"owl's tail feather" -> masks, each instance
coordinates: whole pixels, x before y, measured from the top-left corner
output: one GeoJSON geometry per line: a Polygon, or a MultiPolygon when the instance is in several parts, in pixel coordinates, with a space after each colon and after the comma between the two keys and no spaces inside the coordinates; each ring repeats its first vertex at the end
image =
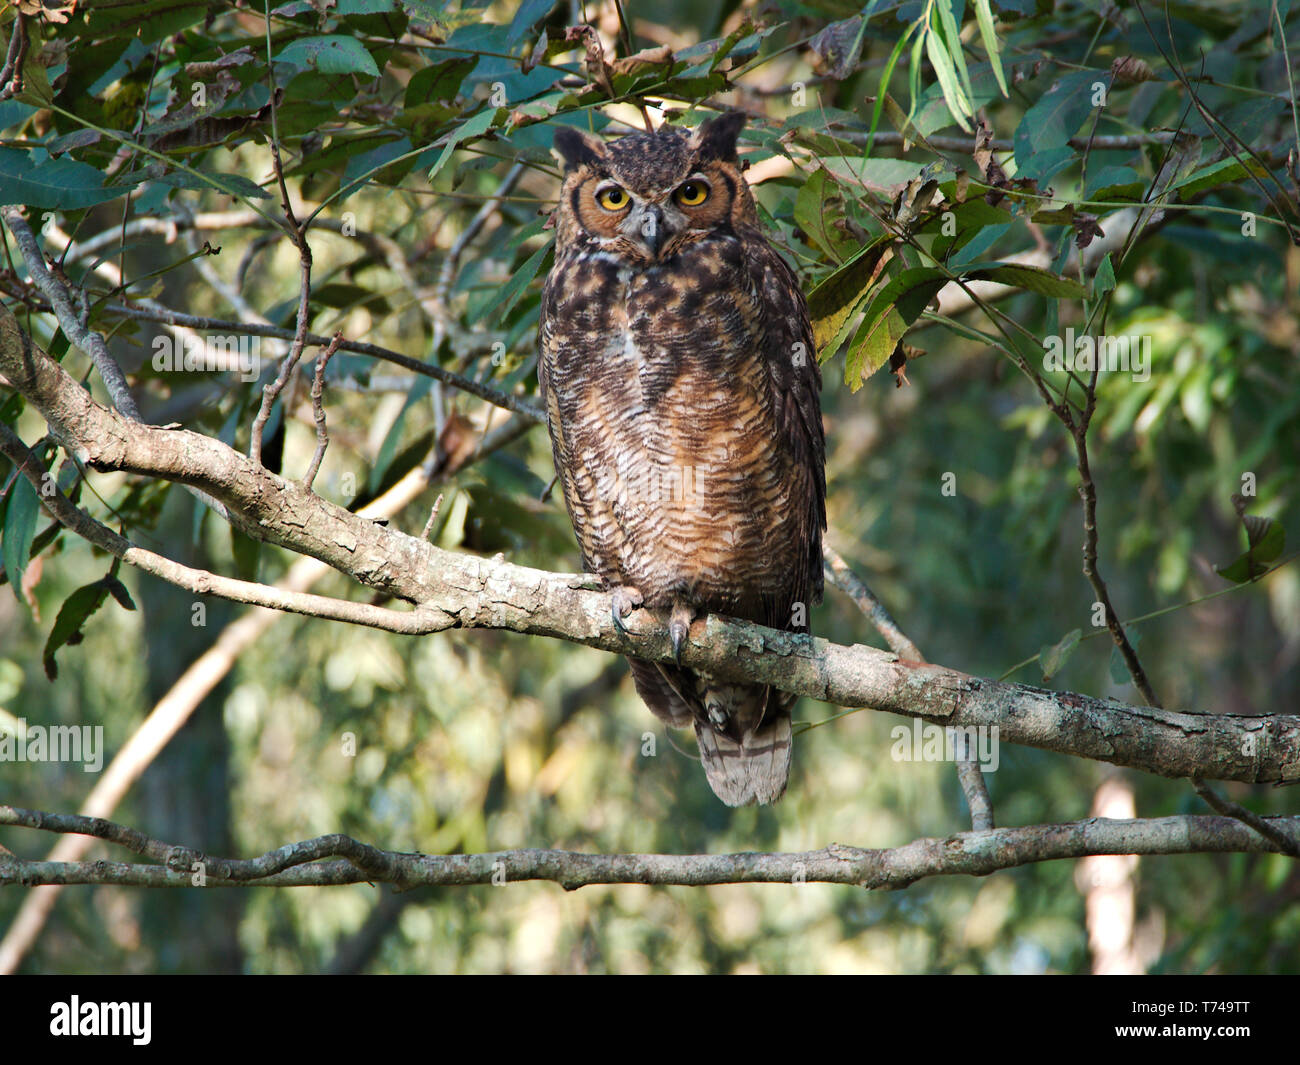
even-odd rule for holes
{"type": "Polygon", "coordinates": [[[695,726],[700,755],[711,789],[725,804],[734,807],[753,803],[766,804],[777,801],[785,792],[790,772],[792,744],[791,722],[788,712],[770,716],[738,740],[718,730],[708,721],[696,719],[695,726]]]}
{"type": "Polygon", "coordinates": [[[629,658],[636,689],[653,713],[668,725],[681,728],[694,724],[700,755],[711,788],[722,801],[731,806],[774,803],[784,793],[790,772],[792,745],[790,710],[795,698],[763,686],[724,683],[677,667],[629,658]]]}

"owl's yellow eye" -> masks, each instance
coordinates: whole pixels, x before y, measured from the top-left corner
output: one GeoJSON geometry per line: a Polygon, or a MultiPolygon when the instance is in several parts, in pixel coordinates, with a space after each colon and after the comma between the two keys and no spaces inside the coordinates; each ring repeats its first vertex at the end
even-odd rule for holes
{"type": "Polygon", "coordinates": [[[627,207],[630,201],[629,195],[623,188],[616,186],[609,186],[599,191],[596,197],[597,201],[602,208],[611,211],[619,211],[627,207]]]}
{"type": "Polygon", "coordinates": [[[688,207],[700,206],[708,199],[710,192],[708,184],[701,180],[693,179],[684,183],[677,188],[674,195],[680,205],[688,207]]]}

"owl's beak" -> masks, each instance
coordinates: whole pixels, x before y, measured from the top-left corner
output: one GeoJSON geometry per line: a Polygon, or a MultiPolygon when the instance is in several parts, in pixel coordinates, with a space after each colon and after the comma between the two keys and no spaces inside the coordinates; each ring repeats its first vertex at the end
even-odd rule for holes
{"type": "Polygon", "coordinates": [[[623,228],[635,239],[644,246],[651,258],[658,258],[661,249],[671,235],[665,213],[661,205],[641,205],[630,214],[623,228]]]}

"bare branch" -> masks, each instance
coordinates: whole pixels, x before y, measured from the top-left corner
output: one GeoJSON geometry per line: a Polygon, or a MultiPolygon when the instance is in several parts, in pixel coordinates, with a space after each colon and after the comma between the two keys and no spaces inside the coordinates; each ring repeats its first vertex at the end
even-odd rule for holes
{"type": "Polygon", "coordinates": [[[1195,792],[1213,809],[1219,813],[1233,818],[1248,826],[1274,844],[1278,850],[1295,858],[1300,858],[1300,844],[1265,818],[1236,803],[1221,797],[1200,779],[1193,776],[1192,782],[1195,792]]]}
{"type": "Polygon", "coordinates": [[[23,82],[22,70],[28,48],[28,40],[25,17],[20,11],[15,14],[5,60],[0,70],[0,101],[9,99],[22,90],[23,82]]]}
{"type": "Polygon", "coordinates": [[[89,330],[72,305],[67,289],[49,271],[35,235],[17,205],[0,205],[0,213],[18,245],[28,270],[37,286],[48,299],[61,327],[69,340],[92,360],[115,406],[128,418],[139,421],[140,413],[121,369],[108,350],[104,339],[99,333],[89,330]]]}
{"type": "Polygon", "coordinates": [[[199,595],[212,595],[229,601],[367,626],[400,633],[423,634],[448,627],[439,617],[426,617],[420,610],[396,611],[368,604],[292,592],[265,585],[228,578],[183,565],[151,551],[137,547],[81,510],[56,489],[52,490],[44,482],[45,469],[8,426],[0,423],[0,450],[33,485],[46,509],[65,527],[123,561],[172,584],[199,595]]]}
{"type": "Polygon", "coordinates": [[[1160,703],[1111,601],[1108,589],[1098,567],[1097,495],[1089,461],[1087,442],[1087,430],[1095,399],[1095,370],[1094,381],[1088,392],[1088,405],[1082,420],[1072,430],[1080,478],[1079,493],[1083,503],[1083,572],[1103,608],[1106,625],[1137,688],[1148,705],[1158,707],[1160,703]]]}
{"type": "MultiPolygon", "coordinates": [[[[283,360],[276,380],[264,386],[261,405],[252,425],[249,456],[260,465],[264,428],[275,400],[283,391],[302,357],[307,337],[310,311],[311,278],[313,259],[304,224],[299,223],[294,213],[283,173],[278,140],[276,89],[272,78],[270,106],[272,126],[271,144],[273,168],[282,192],[282,206],[285,216],[287,230],[299,252],[300,262],[300,281],[296,325],[289,352],[283,360]]],[[[268,50],[269,46],[269,24],[268,20],[268,50]]]]}
{"type": "MultiPolygon", "coordinates": [[[[0,823],[58,832],[78,832],[119,844],[163,864],[137,864],[103,861],[70,863],[31,861],[0,854],[0,885],[107,883],[151,887],[192,887],[194,872],[201,870],[207,887],[292,886],[387,882],[404,889],[424,885],[502,884],[532,880],[554,881],[570,891],[588,885],[625,883],[696,886],[739,883],[803,884],[812,882],[850,884],[870,889],[901,889],[930,876],[982,875],[1027,864],[1103,854],[1169,854],[1272,851],[1274,846],[1231,818],[1183,816],[1144,820],[1089,819],[1078,822],[962,833],[943,839],[925,838],[888,850],[867,850],[836,844],[811,852],[674,855],[654,854],[591,854],[539,849],[435,856],[384,851],[338,833],[287,845],[251,860],[226,859],[155,840],[129,828],[99,819],[0,806],[0,823]]],[[[1293,843],[1300,840],[1300,817],[1270,818],[1271,825],[1293,843]]]]}
{"type": "Polygon", "coordinates": [[[422,532],[422,539],[428,539],[432,530],[444,498],[443,493],[440,492],[431,508],[430,514],[422,532]]]}
{"type": "MultiPolygon", "coordinates": [[[[345,340],[338,346],[343,350],[372,357],[434,379],[475,396],[493,405],[530,418],[537,422],[545,422],[546,416],[542,408],[522,397],[504,393],[441,367],[374,344],[345,340]]],[[[295,331],[268,325],[198,316],[177,311],[157,312],[117,303],[108,303],[103,306],[106,311],[137,320],[169,323],[197,329],[265,337],[293,341],[295,331]]],[[[329,344],[331,337],[308,332],[305,343],[322,347],[329,344]]]]}
{"type": "MultiPolygon", "coordinates": [[[[431,297],[419,301],[434,325],[429,348],[431,361],[436,358],[448,333],[448,323],[452,320],[447,306],[448,296],[464,252],[499,208],[504,197],[508,196],[525,171],[525,164],[519,163],[511,167],[498,187],[495,195],[483,203],[466,228],[453,243],[441,264],[431,297]]],[[[435,432],[440,438],[445,424],[445,401],[441,389],[435,385],[432,396],[435,419],[435,432]]]]}
{"type": "Polygon", "coordinates": [[[311,394],[314,421],[317,432],[317,446],[308,469],[301,482],[302,488],[310,490],[329,443],[323,401],[324,375],[327,364],[336,352],[343,337],[341,330],[336,332],[328,347],[317,357],[311,394]]]}
{"type": "MultiPolygon", "coordinates": [[[[823,538],[823,555],[827,577],[851,597],[900,659],[920,664],[927,663],[918,648],[902,631],[888,611],[861,578],[850,569],[842,556],[823,538]]],[[[959,733],[956,765],[959,781],[967,802],[974,830],[980,831],[995,828],[993,809],[986,781],[977,761],[966,747],[966,733],[959,733]]]]}

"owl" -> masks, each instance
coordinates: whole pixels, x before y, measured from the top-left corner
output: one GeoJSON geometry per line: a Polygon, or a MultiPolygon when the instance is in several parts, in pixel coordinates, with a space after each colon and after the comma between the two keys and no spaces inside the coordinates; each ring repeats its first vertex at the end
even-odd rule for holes
{"type": "Polygon", "coordinates": [[[824,435],[819,402],[820,382],[808,311],[795,274],[765,238],[735,150],[744,115],[726,112],[690,132],[665,127],[606,142],[571,128],[558,129],[553,144],[565,172],[555,215],[556,253],[542,299],[539,375],[557,474],[585,566],[610,593],[616,626],[638,606],[653,611],[668,630],[678,663],[660,664],[628,658],[636,689],[651,711],[670,727],[694,727],[703,766],[714,793],[730,806],[771,803],[784,794],[791,766],[791,696],[761,684],[739,684],[680,666],[680,654],[693,620],[714,613],[807,633],[809,608],[823,595],[821,540],[825,524],[824,435]]]}

